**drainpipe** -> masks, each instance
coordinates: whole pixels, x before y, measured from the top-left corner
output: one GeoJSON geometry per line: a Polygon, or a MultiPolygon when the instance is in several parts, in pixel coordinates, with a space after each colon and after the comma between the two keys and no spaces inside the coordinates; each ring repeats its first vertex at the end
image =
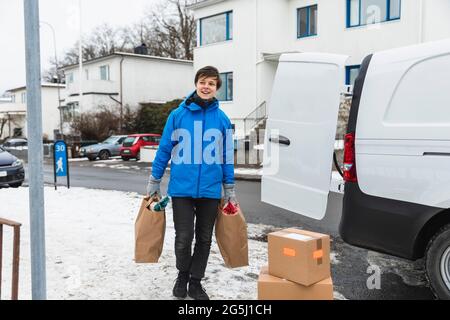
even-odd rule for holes
{"type": "Polygon", "coordinates": [[[119,120],[120,126],[119,131],[122,135],[123,121],[123,62],[125,58],[126,57],[122,56],[120,64],[120,122],[119,120]]]}

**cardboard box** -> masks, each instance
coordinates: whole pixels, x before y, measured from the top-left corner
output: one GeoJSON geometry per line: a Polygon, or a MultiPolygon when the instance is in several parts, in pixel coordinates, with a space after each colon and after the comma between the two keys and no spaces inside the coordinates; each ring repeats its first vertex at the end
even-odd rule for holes
{"type": "Polygon", "coordinates": [[[305,286],[283,279],[269,275],[268,271],[268,267],[263,267],[260,273],[258,281],[258,300],[333,300],[333,285],[331,277],[321,281],[311,286],[305,286]]]}
{"type": "Polygon", "coordinates": [[[292,228],[268,234],[268,246],[269,274],[276,277],[289,280],[305,286],[309,286],[320,281],[331,277],[330,266],[330,237],[326,235],[292,228]]]}

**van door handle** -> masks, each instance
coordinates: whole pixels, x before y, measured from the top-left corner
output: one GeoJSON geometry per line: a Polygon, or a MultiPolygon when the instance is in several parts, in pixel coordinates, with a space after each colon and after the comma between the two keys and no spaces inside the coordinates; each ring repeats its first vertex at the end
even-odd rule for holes
{"type": "Polygon", "coordinates": [[[276,143],[288,146],[291,144],[290,140],[286,137],[282,136],[274,136],[269,138],[269,141],[273,143],[276,143]]]}

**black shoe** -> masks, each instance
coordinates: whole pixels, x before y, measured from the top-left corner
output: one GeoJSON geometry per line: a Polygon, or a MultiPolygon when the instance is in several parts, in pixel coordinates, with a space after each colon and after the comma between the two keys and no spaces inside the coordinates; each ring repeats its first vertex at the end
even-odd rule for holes
{"type": "Polygon", "coordinates": [[[176,280],[175,287],[174,285],[173,292],[173,296],[177,297],[178,298],[186,298],[187,294],[187,285],[189,281],[189,273],[186,273],[180,272],[176,280]]]}
{"type": "Polygon", "coordinates": [[[188,293],[189,297],[193,298],[195,300],[209,300],[209,297],[202,286],[199,280],[195,280],[191,279],[189,282],[189,286],[188,293]]]}

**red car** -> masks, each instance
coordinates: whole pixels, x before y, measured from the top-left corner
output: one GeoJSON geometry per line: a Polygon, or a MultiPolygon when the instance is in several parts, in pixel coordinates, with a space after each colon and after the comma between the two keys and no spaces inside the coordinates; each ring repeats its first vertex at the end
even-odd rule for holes
{"type": "Polygon", "coordinates": [[[146,146],[158,146],[161,139],[161,135],[157,134],[135,134],[133,135],[129,135],[123,142],[123,144],[120,150],[120,155],[124,161],[128,161],[133,158],[140,161],[140,151],[141,147],[146,146]]]}

